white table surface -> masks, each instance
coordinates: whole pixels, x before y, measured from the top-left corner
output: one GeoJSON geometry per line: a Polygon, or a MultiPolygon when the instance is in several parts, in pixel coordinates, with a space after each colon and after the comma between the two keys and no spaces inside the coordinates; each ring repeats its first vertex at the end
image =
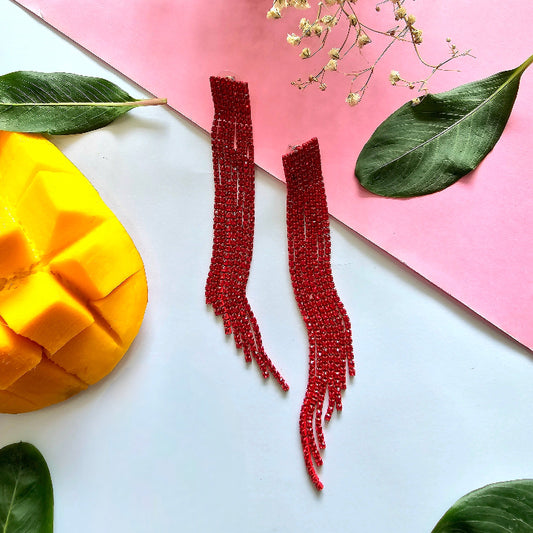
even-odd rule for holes
{"type": "MultiPolygon", "coordinates": [[[[337,288],[352,320],[358,374],[344,395],[344,410],[326,429],[327,448],[321,474],[326,489],[318,495],[307,478],[299,442],[298,415],[307,380],[307,338],[292,292],[287,264],[284,184],[257,170],[255,246],[248,292],[268,352],[291,385],[290,393],[282,394],[274,381],[263,381],[256,368],[247,366],[204,301],[204,287],[211,255],[213,194],[210,141],[205,133],[168,108],[137,109],[107,128],[82,135],[52,139],[91,181],[131,234],[144,260],[149,282],[149,303],[140,333],[124,360],[108,378],[67,402],[30,414],[0,416],[0,447],[23,439],[39,447],[48,462],[55,488],[55,533],[134,532],[235,532],[356,531],[362,533],[426,533],[458,497],[487,483],[533,476],[533,355],[338,223],[332,220],[332,266],[337,288]]],[[[113,80],[138,98],[149,95],[9,1],[0,4],[0,74],[18,70],[63,71],[100,76],[113,80]]]]}

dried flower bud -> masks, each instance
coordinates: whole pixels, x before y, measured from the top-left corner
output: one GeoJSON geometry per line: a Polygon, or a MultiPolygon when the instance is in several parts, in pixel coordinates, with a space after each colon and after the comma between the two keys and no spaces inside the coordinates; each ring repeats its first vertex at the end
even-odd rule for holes
{"type": "Polygon", "coordinates": [[[418,97],[417,97],[413,99],[412,98],[411,102],[413,106],[419,105],[421,103],[421,99],[418,97]]]}
{"type": "Polygon", "coordinates": [[[413,42],[416,44],[421,44],[422,42],[422,30],[418,29],[412,28],[412,32],[411,30],[413,42]]]}
{"type": "Polygon", "coordinates": [[[410,14],[405,18],[406,23],[410,26],[411,26],[416,22],[416,18],[414,15],[410,14]]]}
{"type": "Polygon", "coordinates": [[[298,46],[299,45],[301,41],[301,37],[298,36],[293,33],[287,35],[287,41],[290,45],[294,46],[298,46]]]}
{"type": "Polygon", "coordinates": [[[357,16],[354,14],[350,14],[348,18],[349,18],[350,23],[352,26],[356,26],[358,22],[357,16]]]}
{"type": "Polygon", "coordinates": [[[338,60],[340,57],[340,52],[339,48],[332,48],[328,53],[329,57],[332,59],[338,60]]]}
{"type": "Polygon", "coordinates": [[[338,22],[337,18],[330,15],[325,15],[321,20],[326,26],[330,27],[334,27],[337,23],[338,22]]]}
{"type": "Polygon", "coordinates": [[[352,107],[356,105],[360,102],[361,98],[361,94],[357,93],[350,92],[347,97],[346,99],[346,103],[352,107]]]}
{"type": "Polygon", "coordinates": [[[400,7],[398,7],[395,11],[395,20],[399,20],[404,18],[405,17],[407,13],[406,9],[402,6],[400,7]]]}
{"type": "Polygon", "coordinates": [[[328,86],[324,83],[322,83],[319,85],[319,89],[322,91],[325,91],[327,87],[328,86]]]}
{"type": "Polygon", "coordinates": [[[392,69],[389,75],[389,80],[392,85],[396,85],[398,81],[402,80],[401,79],[401,78],[398,71],[392,69]]]}
{"type": "Polygon", "coordinates": [[[337,0],[323,0],[326,5],[328,6],[332,6],[336,4],[337,4],[337,0]]]}
{"type": "Polygon", "coordinates": [[[367,34],[363,32],[361,32],[358,37],[357,40],[357,45],[360,49],[361,48],[371,42],[371,40],[367,34]]]}
{"type": "Polygon", "coordinates": [[[324,70],[335,71],[337,70],[337,60],[334,59],[330,59],[329,61],[324,68],[326,69],[324,70]]]}
{"type": "Polygon", "coordinates": [[[313,33],[317,36],[319,36],[322,34],[323,28],[320,24],[316,23],[312,25],[312,29],[313,33]]]}
{"type": "Polygon", "coordinates": [[[310,57],[311,56],[311,52],[309,48],[304,48],[301,53],[300,56],[302,59],[306,59],[310,57]]]}
{"type": "Polygon", "coordinates": [[[293,0],[292,4],[295,8],[300,9],[306,9],[310,8],[310,6],[307,0],[293,0]]]}
{"type": "Polygon", "coordinates": [[[277,19],[281,18],[281,14],[278,8],[274,7],[267,12],[267,19],[277,19]]]}

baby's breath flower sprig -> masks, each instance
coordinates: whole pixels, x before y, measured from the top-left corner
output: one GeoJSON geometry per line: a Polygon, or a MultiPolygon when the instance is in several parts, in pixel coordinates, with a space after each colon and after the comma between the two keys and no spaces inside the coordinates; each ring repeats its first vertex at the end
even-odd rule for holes
{"type": "MultiPolygon", "coordinates": [[[[439,71],[446,71],[450,70],[442,68],[452,60],[458,57],[470,56],[474,57],[470,54],[470,50],[460,52],[456,45],[451,43],[451,39],[447,38],[446,40],[449,45],[450,56],[436,65],[432,65],[424,61],[422,57],[418,57],[423,64],[424,65],[432,70],[426,78],[419,80],[408,80],[401,77],[398,71],[392,70],[389,75],[389,81],[394,86],[401,86],[406,87],[412,90],[416,88],[419,92],[423,92],[424,97],[429,91],[429,80],[439,71]]],[[[420,97],[413,98],[413,103],[416,104],[422,101],[420,97]]],[[[418,56],[418,49],[415,47],[418,56]]]]}
{"type": "MultiPolygon", "coordinates": [[[[388,38],[388,42],[379,54],[376,60],[366,68],[346,73],[351,80],[346,103],[351,106],[357,105],[363,97],[378,63],[395,42],[411,43],[414,48],[417,58],[423,65],[431,70],[430,74],[422,80],[410,81],[402,78],[397,71],[392,71],[389,80],[393,85],[417,89],[425,94],[428,92],[428,82],[438,71],[447,70],[443,68],[446,64],[457,57],[470,55],[470,50],[462,52],[448,39],[450,56],[436,65],[431,64],[423,59],[419,47],[423,41],[423,32],[416,23],[416,16],[406,8],[406,0],[380,0],[375,7],[376,11],[381,11],[383,5],[388,5],[396,25],[385,30],[374,28],[362,22],[355,10],[356,0],[320,0],[315,3],[314,17],[301,17],[298,31],[287,35],[287,42],[293,46],[298,47],[305,42],[299,55],[302,59],[307,60],[327,50],[327,58],[320,70],[303,78],[299,78],[291,83],[300,89],[304,89],[315,83],[322,92],[328,88],[325,82],[326,75],[339,71],[343,60],[354,49],[361,51],[373,42],[372,35],[379,35],[388,38]],[[345,37],[339,45],[330,48],[325,46],[332,31],[340,27],[344,27],[345,37]],[[311,42],[315,39],[319,41],[315,47],[311,42]],[[358,89],[353,88],[359,82],[358,89]]],[[[273,4],[266,17],[270,19],[280,19],[285,8],[312,9],[308,0],[273,0],[273,4]]]]}

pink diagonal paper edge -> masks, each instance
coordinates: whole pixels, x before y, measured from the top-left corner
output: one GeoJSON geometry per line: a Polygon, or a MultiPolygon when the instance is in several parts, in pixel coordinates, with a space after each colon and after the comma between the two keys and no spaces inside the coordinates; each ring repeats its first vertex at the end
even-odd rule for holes
{"type": "MultiPolygon", "coordinates": [[[[499,143],[475,172],[443,192],[421,198],[405,200],[384,199],[368,194],[357,183],[352,173],[358,153],[376,126],[409,96],[387,85],[387,74],[392,67],[415,77],[419,75],[418,65],[405,49],[393,51],[381,64],[365,103],[352,110],[343,104],[347,89],[340,73],[326,92],[295,90],[288,82],[305,71],[296,53],[284,43],[286,33],[295,30],[284,21],[266,21],[267,1],[232,3],[216,0],[209,3],[135,0],[106,2],[55,0],[17,0],[21,4],[152,93],[167,97],[170,105],[208,131],[212,115],[208,76],[230,71],[249,83],[252,100],[257,164],[282,180],[281,156],[289,146],[316,136],[320,139],[330,214],[387,252],[519,342],[533,350],[533,285],[530,277],[533,265],[533,183],[530,170],[533,79],[526,71],[511,119],[499,143]]],[[[412,4],[425,35],[434,36],[425,45],[426,55],[442,57],[444,38],[451,32],[460,47],[473,46],[477,60],[461,60],[463,72],[439,77],[432,88],[435,92],[517,66],[528,57],[530,7],[525,0],[509,0],[505,11],[512,20],[513,31],[505,35],[505,46],[487,29],[500,27],[498,10],[486,9],[483,4],[464,0],[450,0],[445,3],[427,2],[412,4]]],[[[354,54],[354,61],[364,62],[364,58],[354,54]]]]}

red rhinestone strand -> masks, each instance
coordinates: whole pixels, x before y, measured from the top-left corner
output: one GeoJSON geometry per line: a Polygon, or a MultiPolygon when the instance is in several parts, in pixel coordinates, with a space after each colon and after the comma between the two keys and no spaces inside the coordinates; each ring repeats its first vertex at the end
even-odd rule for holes
{"type": "Polygon", "coordinates": [[[246,83],[235,81],[229,78],[210,77],[211,88],[215,111],[211,134],[215,197],[214,203],[213,242],[211,262],[205,289],[206,303],[212,306],[216,314],[222,316],[226,335],[233,334],[237,348],[242,348],[246,362],[256,361],[265,379],[272,375],[284,390],[288,390],[288,385],[265,352],[257,322],[246,295],[246,289],[251,265],[255,222],[255,175],[253,137],[248,87],[246,83]]]}
{"type": "Polygon", "coordinates": [[[318,490],[324,488],[314,468],[323,464],[319,449],[324,449],[323,420],[329,421],[335,408],[339,411],[343,408],[341,396],[347,384],[347,375],[355,376],[355,369],[350,320],[335,288],[331,268],[331,248],[329,222],[318,140],[314,138],[282,157],[287,185],[287,230],[290,273],[294,294],[308,333],[309,347],[309,368],[308,383],[300,414],[299,425],[305,465],[312,481],[318,490]],[[327,395],[328,405],[325,416],[322,412],[327,395]]]}

